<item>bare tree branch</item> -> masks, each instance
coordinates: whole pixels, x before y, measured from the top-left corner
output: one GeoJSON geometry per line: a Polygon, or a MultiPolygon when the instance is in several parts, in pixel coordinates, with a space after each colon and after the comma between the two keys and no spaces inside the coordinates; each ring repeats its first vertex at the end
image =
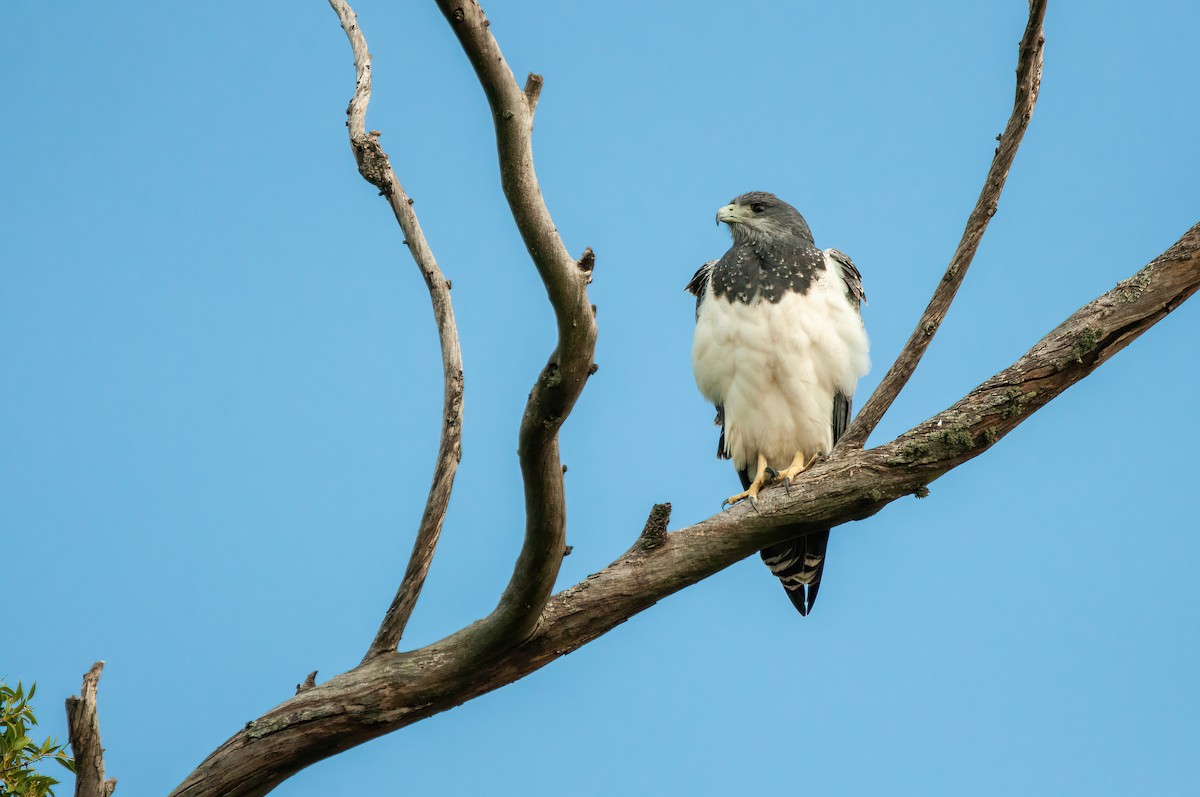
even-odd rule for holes
{"type": "Polygon", "coordinates": [[[585,289],[592,275],[566,251],[543,199],[534,168],[532,145],[533,118],[542,83],[541,77],[531,74],[524,90],[519,87],[477,2],[470,0],[436,0],[477,74],[490,106],[495,127],[503,191],[521,235],[546,288],[556,318],[558,343],[530,393],[520,428],[518,451],[524,486],[526,517],[525,539],[511,579],[493,613],[470,629],[472,641],[486,651],[514,644],[532,633],[559,571],[565,548],[565,505],[562,470],[558,448],[558,432],[591,374],[596,336],[595,316],[585,289]]]}
{"type": "Polygon", "coordinates": [[[66,703],[69,739],[75,763],[76,782],[75,797],[108,797],[114,792],[117,782],[115,778],[105,779],[103,756],[104,751],[101,744],[96,702],[98,682],[104,666],[104,661],[97,661],[83,677],[80,695],[67,698],[66,703]]]}
{"type": "Polygon", "coordinates": [[[1037,101],[1042,73],[1044,36],[1042,28],[1048,0],[1031,0],[1029,18],[1019,49],[1014,107],[1004,131],[978,200],[968,219],[964,233],[944,275],[914,331],[898,357],[839,441],[838,449],[861,448],[912,375],[933,337],[946,315],[971,263],[992,216],[997,212],[1000,195],[1037,101]]]}
{"type": "Polygon", "coordinates": [[[1019,359],[950,407],[880,448],[853,451],[814,466],[794,483],[790,493],[774,488],[758,496],[758,511],[737,507],[672,534],[659,534],[667,508],[656,508],[637,543],[613,564],[551,598],[532,637],[488,660],[462,659],[466,630],[417,651],[373,659],[276,707],[223,744],[173,794],[191,797],[239,797],[263,795],[302,767],[511,683],[593,640],[664,598],[796,533],[798,522],[815,531],[873,515],[897,498],[924,490],[927,484],[983,452],[1045,404],[1098,367],[1200,289],[1200,223],[1173,246],[1127,280],[1073,314],[1019,359]]]}
{"type": "Polygon", "coordinates": [[[606,568],[551,598],[533,635],[488,660],[464,659],[465,630],[415,652],[381,656],[282,703],[224,743],[173,794],[182,797],[248,797],[265,794],[297,770],[355,745],[416,722],[519,679],[591,641],[665,597],[711,575],[770,544],[796,535],[796,523],[818,530],[870,516],[898,498],[920,492],[932,481],[986,450],[1040,408],[1102,364],[1200,289],[1200,227],[1198,223],[1167,251],[1112,290],[1077,311],[1017,360],[952,406],[889,443],[874,449],[846,451],[814,466],[793,484],[789,493],[777,487],[759,494],[758,511],[738,506],[685,529],[661,536],[666,507],[657,507],[631,549],[606,568]]]}
{"type": "Polygon", "coordinates": [[[351,44],[356,70],[356,90],[347,110],[350,143],[360,172],[388,201],[405,236],[405,241],[428,286],[440,340],[443,367],[444,393],[440,444],[432,482],[407,568],[399,588],[367,653],[367,658],[396,649],[421,591],[439,539],[461,454],[463,399],[463,372],[461,352],[450,297],[450,284],[444,277],[425,239],[410,199],[397,179],[386,154],[378,143],[379,131],[365,132],[365,116],[371,95],[371,57],[352,8],[342,0],[329,0],[351,44]]]}
{"type": "MultiPolygon", "coordinates": [[[[425,648],[405,653],[379,647],[353,670],[298,693],[236,733],[206,759],[173,794],[182,797],[258,797],[308,765],[373,738],[414,723],[521,678],[589,642],[662,599],[782,539],[868,517],[900,497],[924,491],[931,481],[983,452],[1045,404],[1091,372],[1200,289],[1200,223],[1141,271],[1072,315],[1019,359],[949,408],[883,446],[863,451],[864,440],[907,380],[946,311],[990,217],[1037,95],[1045,0],[1035,0],[1020,57],[1016,110],[959,249],[915,336],[858,419],[858,441],[807,471],[788,490],[770,489],[761,493],[756,510],[741,505],[675,533],[667,533],[670,505],[657,505],[630,549],[608,567],[546,600],[564,552],[562,474],[556,435],[591,371],[596,325],[585,293],[594,261],[590,254],[574,262],[558,238],[534,176],[530,135],[541,82],[532,76],[524,91],[518,88],[474,0],[437,0],[477,72],[494,114],[504,191],[531,256],[545,284],[558,324],[558,346],[531,393],[522,423],[519,448],[527,510],[526,539],[512,579],[493,615],[425,648]]],[[[363,173],[389,197],[402,196],[374,136],[353,125],[356,106],[364,110],[369,90],[361,85],[370,61],[352,34],[361,81],[351,108],[351,137],[363,173]]],[[[349,35],[355,29],[352,15],[341,17],[349,35]]]]}

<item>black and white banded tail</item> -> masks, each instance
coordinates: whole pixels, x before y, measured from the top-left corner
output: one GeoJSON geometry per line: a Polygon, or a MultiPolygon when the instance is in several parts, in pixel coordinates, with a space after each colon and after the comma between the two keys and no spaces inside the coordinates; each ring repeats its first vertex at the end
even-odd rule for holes
{"type": "Polygon", "coordinates": [[[807,616],[815,602],[823,571],[829,531],[825,530],[793,539],[762,549],[760,555],[763,561],[783,585],[791,602],[802,616],[807,616]]]}

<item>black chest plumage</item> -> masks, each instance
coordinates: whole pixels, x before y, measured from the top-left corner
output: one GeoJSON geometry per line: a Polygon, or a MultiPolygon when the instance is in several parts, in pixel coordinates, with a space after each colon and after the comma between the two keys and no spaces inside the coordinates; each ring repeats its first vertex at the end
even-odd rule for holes
{"type": "Polygon", "coordinates": [[[716,297],[749,304],[758,298],[777,304],[789,291],[805,295],[826,268],[822,252],[808,241],[789,241],[785,246],[747,241],[734,244],[712,267],[709,277],[716,297]]]}

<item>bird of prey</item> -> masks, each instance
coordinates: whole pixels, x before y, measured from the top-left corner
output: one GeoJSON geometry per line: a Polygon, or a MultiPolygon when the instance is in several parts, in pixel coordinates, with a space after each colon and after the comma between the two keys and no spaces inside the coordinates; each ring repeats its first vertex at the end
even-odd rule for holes
{"type": "MultiPolygon", "coordinates": [[[[717,456],[731,459],[745,490],[727,500],[730,504],[747,498],[753,503],[762,487],[775,481],[789,482],[831,449],[848,424],[856,382],[869,369],[868,342],[859,311],[864,295],[859,271],[848,257],[835,249],[817,250],[808,224],[795,208],[770,193],[753,191],[737,197],[717,212],[717,223],[727,223],[734,243],[721,258],[704,264],[686,287],[697,299],[692,361],[695,380],[702,395],[716,406],[716,424],[721,427],[717,456]]],[[[815,600],[822,576],[829,530],[801,536],[761,550],[762,559],[780,580],[800,615],[807,615],[815,600]]]]}

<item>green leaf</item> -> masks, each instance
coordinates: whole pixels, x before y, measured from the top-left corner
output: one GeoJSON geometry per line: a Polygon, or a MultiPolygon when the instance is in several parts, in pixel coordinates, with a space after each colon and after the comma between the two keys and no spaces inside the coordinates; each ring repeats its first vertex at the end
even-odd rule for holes
{"type": "Polygon", "coordinates": [[[41,761],[51,757],[73,773],[73,764],[64,752],[65,745],[60,745],[54,737],[45,738],[40,744],[33,738],[37,720],[29,700],[36,694],[36,683],[32,683],[27,693],[21,681],[15,690],[5,684],[0,684],[0,797],[20,795],[24,797],[53,797],[53,787],[60,782],[55,778],[37,773],[32,767],[41,761]]]}

